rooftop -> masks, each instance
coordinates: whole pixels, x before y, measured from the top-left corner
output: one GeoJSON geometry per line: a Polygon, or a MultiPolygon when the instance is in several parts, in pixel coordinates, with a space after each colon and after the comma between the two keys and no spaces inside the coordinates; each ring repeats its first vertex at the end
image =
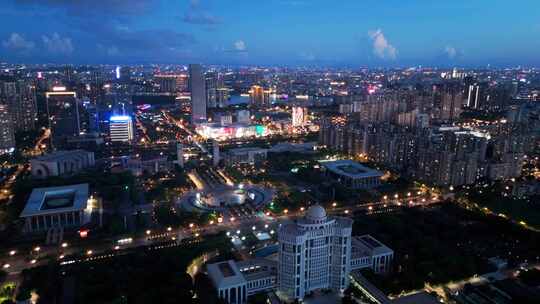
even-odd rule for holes
{"type": "Polygon", "coordinates": [[[89,196],[89,184],[76,184],[78,185],[73,185],[57,187],[37,188],[32,190],[31,194],[20,217],[26,217],[44,214],[48,214],[60,212],[79,211],[86,209],[89,196]]]}
{"type": "Polygon", "coordinates": [[[324,160],[319,162],[327,169],[337,174],[345,176],[352,178],[373,177],[380,177],[384,174],[378,170],[372,169],[354,161],[350,160],[346,160],[326,161],[324,160]]]}
{"type": "Polygon", "coordinates": [[[211,279],[216,287],[218,288],[226,286],[238,285],[244,283],[245,280],[236,263],[232,260],[227,260],[229,261],[220,262],[207,265],[208,274],[211,279]]]}
{"type": "Polygon", "coordinates": [[[361,236],[357,236],[352,238],[352,248],[353,254],[356,250],[356,252],[366,252],[372,255],[388,254],[394,251],[388,247],[369,235],[363,235],[361,236]]]}
{"type": "Polygon", "coordinates": [[[70,157],[75,155],[92,153],[94,152],[90,152],[83,150],[71,150],[67,151],[58,151],[41,156],[38,157],[33,160],[42,161],[56,161],[60,159],[62,159],[66,157],[70,157]]]}

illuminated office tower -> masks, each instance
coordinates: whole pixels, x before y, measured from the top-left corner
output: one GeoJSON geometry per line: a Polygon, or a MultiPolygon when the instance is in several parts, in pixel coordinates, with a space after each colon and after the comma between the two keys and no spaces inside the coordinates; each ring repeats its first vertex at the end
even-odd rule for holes
{"type": "Polygon", "coordinates": [[[123,115],[121,116],[112,116],[110,119],[110,136],[111,142],[125,142],[130,143],[134,138],[134,134],[132,118],[129,116],[123,115]]]}
{"type": "Polygon", "coordinates": [[[297,127],[305,125],[306,120],[307,110],[306,108],[296,106],[292,108],[292,123],[293,127],[297,127]]]}
{"type": "Polygon", "coordinates": [[[51,132],[53,146],[59,143],[70,137],[77,136],[80,134],[80,115],[79,104],[76,92],[71,91],[67,91],[65,87],[53,87],[53,90],[45,93],[48,119],[51,132]]]}
{"type": "Polygon", "coordinates": [[[189,89],[191,93],[191,105],[192,115],[191,119],[192,123],[200,123],[206,121],[206,98],[205,79],[203,73],[202,66],[198,64],[189,64],[189,89]]]}
{"type": "Polygon", "coordinates": [[[480,105],[479,103],[480,99],[480,86],[477,84],[473,85],[470,85],[468,89],[467,107],[470,108],[474,109],[478,109],[480,105]]]}
{"type": "Polygon", "coordinates": [[[15,147],[15,143],[14,130],[13,126],[12,117],[9,111],[9,107],[6,105],[0,104],[0,155],[6,153],[13,152],[15,147]]]}

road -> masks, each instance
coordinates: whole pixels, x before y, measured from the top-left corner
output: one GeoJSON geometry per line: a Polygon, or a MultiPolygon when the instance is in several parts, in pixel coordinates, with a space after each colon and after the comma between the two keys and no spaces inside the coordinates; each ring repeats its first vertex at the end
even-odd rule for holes
{"type": "MultiPolygon", "coordinates": [[[[35,244],[32,250],[20,250],[13,247],[14,254],[1,260],[2,266],[9,274],[19,274],[23,269],[45,264],[48,260],[44,257],[56,257],[63,263],[72,263],[101,258],[108,258],[120,254],[124,254],[126,250],[141,247],[159,246],[167,241],[175,242],[194,237],[202,237],[224,231],[234,234],[238,231],[242,233],[251,233],[255,229],[259,231],[277,231],[277,221],[292,219],[302,215],[306,210],[302,208],[296,211],[292,210],[279,215],[265,216],[260,214],[247,217],[227,218],[221,223],[207,224],[199,227],[194,225],[190,227],[169,227],[165,230],[157,231],[148,230],[143,235],[123,236],[121,242],[119,237],[85,241],[78,240],[81,245],[74,246],[70,245],[69,240],[57,246],[46,246],[42,244],[35,244]],[[68,259],[72,255],[86,255],[88,259],[68,259]]],[[[343,207],[336,206],[327,209],[328,214],[346,216],[350,216],[356,212],[364,212],[369,215],[384,212],[391,212],[399,208],[426,206],[439,202],[439,199],[424,200],[417,198],[417,203],[411,198],[412,203],[405,203],[406,199],[343,207]]]]}

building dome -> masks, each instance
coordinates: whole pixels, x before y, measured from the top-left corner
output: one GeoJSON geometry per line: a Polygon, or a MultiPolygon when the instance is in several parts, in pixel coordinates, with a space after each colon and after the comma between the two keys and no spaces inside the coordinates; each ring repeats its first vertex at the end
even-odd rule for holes
{"type": "Polygon", "coordinates": [[[325,209],[321,206],[317,204],[318,205],[314,205],[309,208],[306,214],[306,219],[310,221],[317,222],[324,221],[326,218],[326,213],[325,209]]]}

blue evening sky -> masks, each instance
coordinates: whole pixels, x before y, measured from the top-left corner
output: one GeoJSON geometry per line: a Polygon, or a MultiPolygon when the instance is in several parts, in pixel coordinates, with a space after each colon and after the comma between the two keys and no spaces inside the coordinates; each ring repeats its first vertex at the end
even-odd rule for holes
{"type": "Polygon", "coordinates": [[[38,63],[181,63],[279,65],[334,66],[484,66],[488,64],[495,66],[540,65],[540,0],[534,0],[293,0],[2,0],[0,6],[0,61],[38,63]]]}

